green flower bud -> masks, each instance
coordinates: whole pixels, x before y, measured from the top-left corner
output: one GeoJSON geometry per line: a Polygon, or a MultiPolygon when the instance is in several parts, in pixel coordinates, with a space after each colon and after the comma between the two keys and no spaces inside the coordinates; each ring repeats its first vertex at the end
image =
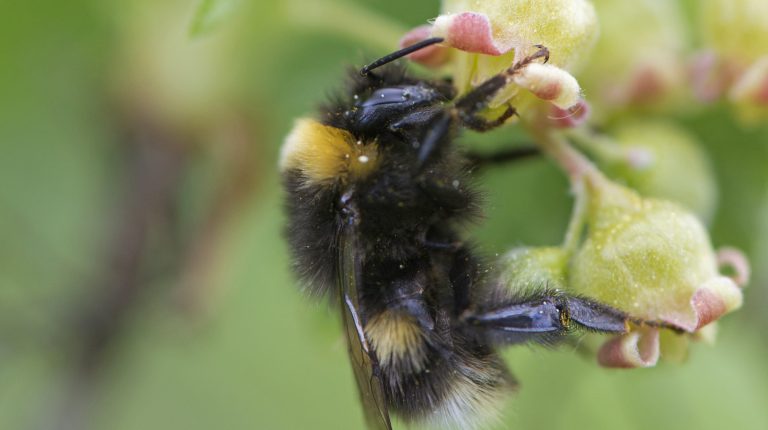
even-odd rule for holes
{"type": "Polygon", "coordinates": [[[558,247],[520,247],[512,250],[500,258],[499,263],[500,274],[499,278],[501,285],[507,285],[511,292],[523,292],[531,289],[546,287],[552,289],[565,289],[566,285],[568,256],[564,250],[558,247]]]}
{"type": "Polygon", "coordinates": [[[613,183],[598,175],[590,175],[585,180],[589,200],[586,238],[572,259],[569,274],[569,286],[573,291],[594,298],[644,320],[665,322],[691,333],[742,305],[742,293],[733,280],[719,274],[717,260],[706,231],[698,219],[675,204],[661,200],[641,198],[636,192],[613,183]]]}
{"type": "Polygon", "coordinates": [[[749,264],[738,250],[728,248],[715,252],[712,248],[706,231],[696,217],[671,202],[642,197],[634,191],[611,182],[597,172],[585,175],[581,198],[586,200],[586,217],[587,235],[575,251],[568,270],[568,287],[574,292],[588,296],[626,312],[638,325],[632,325],[629,332],[611,339],[604,343],[597,355],[598,361],[602,366],[625,368],[654,366],[660,357],[677,362],[686,359],[689,340],[713,341],[715,332],[714,321],[741,306],[742,294],[738,287],[746,282],[749,276],[749,264]],[[690,333],[685,335],[659,329],[658,324],[672,326],[690,333]],[[721,275],[718,270],[726,265],[735,273],[732,278],[721,275]]]}
{"type": "Polygon", "coordinates": [[[685,77],[683,60],[687,42],[685,35],[686,27],[678,3],[665,0],[637,0],[633,1],[593,0],[600,23],[601,33],[593,54],[579,75],[589,99],[599,115],[630,105],[658,103],[668,100],[677,88],[681,87],[685,77]]]}
{"type": "Polygon", "coordinates": [[[712,60],[697,69],[694,76],[698,95],[711,98],[710,95],[720,95],[727,90],[728,99],[733,103],[741,120],[748,124],[760,123],[768,117],[768,59],[765,48],[768,44],[768,2],[761,0],[705,0],[702,5],[700,14],[701,32],[704,43],[712,52],[712,60]]]}
{"type": "Polygon", "coordinates": [[[719,275],[716,257],[705,229],[698,219],[674,204],[660,200],[642,198],[631,190],[602,179],[588,179],[587,186],[590,200],[587,237],[571,262],[570,285],[574,290],[647,320],[663,321],[692,332],[721,315],[741,307],[741,292],[732,279],[719,275]]]}
{"type": "Polygon", "coordinates": [[[768,2],[761,0],[702,0],[700,10],[701,36],[705,45],[714,50],[720,57],[738,65],[746,66],[752,63],[765,54],[768,41],[768,2]]]}
{"type": "Polygon", "coordinates": [[[706,155],[694,137],[681,128],[670,122],[647,120],[639,120],[621,124],[612,130],[613,139],[609,141],[600,141],[585,145],[592,153],[605,173],[609,176],[624,182],[644,196],[660,198],[678,203],[697,214],[704,221],[711,220],[716,208],[718,191],[712,168],[706,155]]]}

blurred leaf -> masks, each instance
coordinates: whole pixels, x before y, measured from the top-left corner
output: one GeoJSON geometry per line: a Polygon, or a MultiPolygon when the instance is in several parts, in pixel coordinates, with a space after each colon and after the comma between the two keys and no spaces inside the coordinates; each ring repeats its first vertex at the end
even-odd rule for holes
{"type": "Polygon", "coordinates": [[[209,32],[219,25],[241,5],[241,0],[202,0],[199,5],[192,20],[190,27],[190,36],[197,37],[209,32]]]}

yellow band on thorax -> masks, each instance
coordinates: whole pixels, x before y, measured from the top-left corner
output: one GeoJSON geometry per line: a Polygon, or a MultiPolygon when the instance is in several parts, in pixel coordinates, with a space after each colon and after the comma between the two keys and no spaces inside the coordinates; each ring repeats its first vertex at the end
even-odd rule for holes
{"type": "Polygon", "coordinates": [[[293,129],[286,139],[282,148],[279,167],[282,172],[294,169],[299,170],[311,183],[326,184],[338,181],[346,182],[351,179],[364,177],[374,170],[378,161],[378,154],[377,145],[373,142],[363,142],[355,139],[351,133],[345,130],[325,125],[313,119],[302,118],[296,121],[293,129]]]}

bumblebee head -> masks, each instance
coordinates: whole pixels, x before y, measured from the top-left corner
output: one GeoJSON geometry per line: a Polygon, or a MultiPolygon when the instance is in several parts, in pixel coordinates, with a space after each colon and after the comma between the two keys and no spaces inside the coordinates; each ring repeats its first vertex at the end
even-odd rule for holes
{"type": "Polygon", "coordinates": [[[297,172],[304,178],[306,185],[348,184],[366,178],[379,169],[388,168],[396,161],[399,166],[405,167],[416,163],[420,146],[436,120],[446,113],[446,105],[452,97],[450,88],[443,84],[408,78],[401,67],[394,66],[382,69],[382,74],[374,76],[362,76],[356,72],[351,75],[352,82],[345,95],[336,103],[321,110],[322,120],[303,118],[296,121],[283,146],[280,162],[281,173],[297,172]]]}
{"type": "MultiPolygon", "coordinates": [[[[292,197],[316,206],[316,210],[342,215],[354,213],[362,231],[370,237],[384,238],[414,236],[415,232],[405,232],[408,228],[418,230],[440,219],[450,218],[471,200],[464,158],[451,145],[459,125],[451,85],[440,81],[432,82],[409,77],[402,68],[395,65],[383,68],[375,75],[353,74],[346,92],[321,109],[319,119],[299,118],[285,140],[280,159],[280,169],[292,197]]],[[[381,243],[390,243],[382,238],[381,243]]]]}

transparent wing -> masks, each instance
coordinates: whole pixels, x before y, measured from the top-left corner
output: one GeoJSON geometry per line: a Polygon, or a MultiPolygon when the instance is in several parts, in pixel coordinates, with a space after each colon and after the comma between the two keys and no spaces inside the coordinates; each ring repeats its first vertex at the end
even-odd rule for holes
{"type": "Polygon", "coordinates": [[[357,288],[361,279],[361,258],[360,249],[357,245],[357,237],[354,224],[350,222],[343,228],[338,237],[339,249],[338,265],[339,289],[343,324],[347,340],[350,359],[357,383],[367,425],[372,430],[392,430],[378,359],[368,343],[363,330],[364,324],[359,311],[357,288]]]}

